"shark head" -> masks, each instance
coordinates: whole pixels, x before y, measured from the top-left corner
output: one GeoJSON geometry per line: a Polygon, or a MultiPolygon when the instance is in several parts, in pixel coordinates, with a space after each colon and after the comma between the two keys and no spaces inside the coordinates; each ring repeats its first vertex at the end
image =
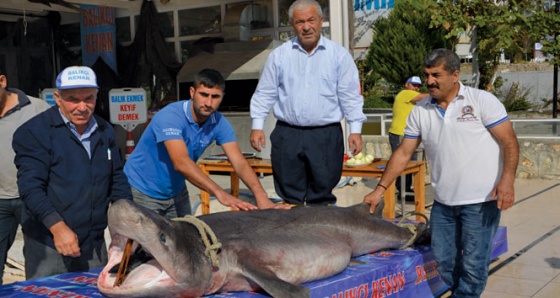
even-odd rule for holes
{"type": "Polygon", "coordinates": [[[111,237],[111,243],[109,249],[109,261],[100,274],[98,280],[98,288],[100,292],[109,297],[198,297],[204,295],[212,285],[212,264],[204,252],[205,248],[198,231],[195,227],[168,220],[148,209],[138,205],[128,200],[119,200],[111,205],[108,212],[108,224],[111,237]],[[117,274],[114,268],[119,266],[123,257],[126,243],[129,239],[133,241],[133,251],[142,251],[144,256],[141,262],[129,270],[121,284],[115,285],[117,274]]]}

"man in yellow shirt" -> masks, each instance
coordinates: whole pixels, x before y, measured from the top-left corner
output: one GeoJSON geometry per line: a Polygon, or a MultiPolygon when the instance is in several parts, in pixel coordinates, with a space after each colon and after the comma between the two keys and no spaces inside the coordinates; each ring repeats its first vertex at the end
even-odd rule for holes
{"type": "MultiPolygon", "coordinates": [[[[404,135],[404,130],[406,126],[406,121],[415,104],[429,95],[429,94],[419,92],[422,86],[422,80],[417,76],[412,76],[405,82],[405,89],[399,92],[395,98],[392,111],[393,113],[393,117],[391,126],[389,130],[389,139],[392,151],[393,153],[400,144],[404,135]]],[[[412,176],[410,175],[406,175],[405,192],[409,193],[413,192],[412,188],[412,176]]],[[[397,189],[402,191],[400,177],[398,177],[395,183],[397,189]]],[[[414,201],[414,195],[405,195],[406,201],[414,201]]],[[[417,160],[417,155],[415,152],[410,160],[417,160]]]]}

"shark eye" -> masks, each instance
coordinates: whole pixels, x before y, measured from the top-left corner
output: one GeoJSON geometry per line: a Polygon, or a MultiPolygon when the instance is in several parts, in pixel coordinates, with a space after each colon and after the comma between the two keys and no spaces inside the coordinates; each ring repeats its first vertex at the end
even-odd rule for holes
{"type": "Polygon", "coordinates": [[[160,232],[159,238],[160,242],[164,244],[166,243],[166,239],[165,234],[161,233],[160,232]]]}

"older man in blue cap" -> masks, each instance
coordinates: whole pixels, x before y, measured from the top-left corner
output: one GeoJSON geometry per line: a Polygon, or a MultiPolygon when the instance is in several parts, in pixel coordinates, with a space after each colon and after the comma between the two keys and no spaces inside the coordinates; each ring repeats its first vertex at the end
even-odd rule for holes
{"type": "Polygon", "coordinates": [[[24,236],[24,251],[26,278],[31,279],[69,272],[87,270],[105,265],[107,261],[107,251],[104,239],[104,231],[107,225],[107,211],[109,203],[121,199],[132,199],[130,187],[122,170],[123,165],[116,145],[113,127],[108,122],[93,114],[97,98],[98,87],[95,73],[90,67],[72,66],[63,70],[58,76],[56,82],[57,89],[54,95],[57,105],[36,116],[23,125],[15,132],[12,145],[16,154],[15,163],[18,170],[18,187],[23,203],[22,225],[24,236]]]}

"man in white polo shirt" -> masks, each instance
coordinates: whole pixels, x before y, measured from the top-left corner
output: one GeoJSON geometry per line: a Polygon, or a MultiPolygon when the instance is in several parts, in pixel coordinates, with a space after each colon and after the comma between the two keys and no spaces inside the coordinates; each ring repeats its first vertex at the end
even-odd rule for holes
{"type": "Polygon", "coordinates": [[[431,183],[435,191],[435,200],[431,212],[432,251],[438,264],[438,271],[452,292],[452,297],[480,297],[487,282],[492,240],[499,225],[501,211],[512,207],[514,200],[514,180],[518,162],[519,150],[517,139],[503,104],[489,92],[465,86],[459,81],[460,69],[460,59],[452,50],[438,49],[428,54],[424,62],[424,75],[430,96],[417,103],[408,118],[403,141],[391,157],[384,174],[376,188],[364,198],[372,212],[380,201],[384,190],[402,171],[419,144],[423,142],[431,171],[431,183]]]}

